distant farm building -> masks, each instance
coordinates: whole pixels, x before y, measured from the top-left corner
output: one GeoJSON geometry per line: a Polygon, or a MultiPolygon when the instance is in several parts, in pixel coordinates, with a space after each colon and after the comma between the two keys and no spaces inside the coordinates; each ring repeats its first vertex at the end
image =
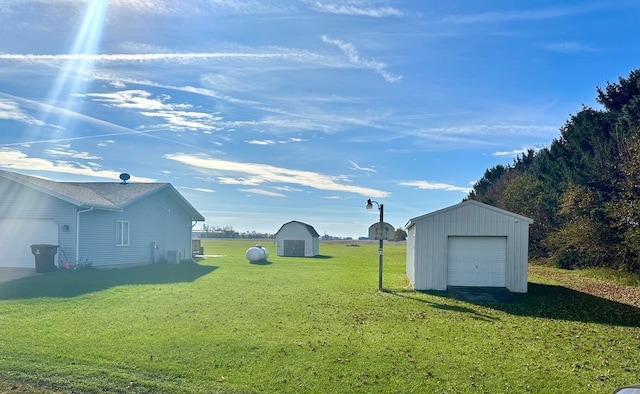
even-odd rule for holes
{"type": "Polygon", "coordinates": [[[282,225],[275,235],[276,241],[276,252],[277,256],[292,257],[313,257],[319,255],[319,243],[320,237],[316,230],[310,225],[297,221],[292,221],[282,225]]]}
{"type": "Polygon", "coordinates": [[[453,206],[411,219],[406,225],[407,235],[407,249],[406,272],[415,290],[446,290],[450,286],[493,287],[505,287],[512,292],[527,293],[529,225],[533,223],[532,219],[473,200],[469,200],[453,206]]]}

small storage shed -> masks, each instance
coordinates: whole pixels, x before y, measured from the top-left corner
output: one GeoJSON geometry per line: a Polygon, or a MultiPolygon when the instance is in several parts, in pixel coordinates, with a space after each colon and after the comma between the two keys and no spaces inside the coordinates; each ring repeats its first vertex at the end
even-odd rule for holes
{"type": "Polygon", "coordinates": [[[319,255],[319,235],[312,226],[298,221],[292,221],[282,225],[275,235],[276,241],[276,253],[278,256],[291,257],[311,257],[319,255]]]}
{"type": "Polygon", "coordinates": [[[448,286],[494,287],[505,287],[512,292],[527,293],[529,225],[533,223],[532,219],[473,200],[468,200],[459,204],[411,219],[406,223],[407,237],[407,249],[406,272],[415,290],[447,290],[448,286]]]}

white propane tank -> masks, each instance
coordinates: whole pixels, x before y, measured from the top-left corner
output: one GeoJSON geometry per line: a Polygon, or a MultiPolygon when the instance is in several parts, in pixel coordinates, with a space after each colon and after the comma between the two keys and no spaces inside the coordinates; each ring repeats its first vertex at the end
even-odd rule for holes
{"type": "Polygon", "coordinates": [[[258,245],[255,246],[248,249],[247,248],[246,254],[246,258],[251,262],[256,262],[265,261],[268,259],[269,253],[267,249],[258,244],[258,245]]]}

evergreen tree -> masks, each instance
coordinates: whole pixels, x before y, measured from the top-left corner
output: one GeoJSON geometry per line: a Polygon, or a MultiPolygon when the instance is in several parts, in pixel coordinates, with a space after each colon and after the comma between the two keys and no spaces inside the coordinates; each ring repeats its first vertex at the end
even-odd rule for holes
{"type": "Polygon", "coordinates": [[[627,78],[620,77],[617,83],[608,82],[604,88],[597,88],[597,100],[605,108],[599,111],[585,106],[569,119],[560,130],[560,137],[552,142],[549,147],[535,152],[531,150],[517,157],[512,165],[498,165],[485,171],[483,177],[475,183],[467,198],[480,201],[533,218],[534,222],[530,230],[531,251],[534,255],[553,257],[562,267],[589,266],[607,266],[640,271],[640,70],[633,70],[627,78]]]}

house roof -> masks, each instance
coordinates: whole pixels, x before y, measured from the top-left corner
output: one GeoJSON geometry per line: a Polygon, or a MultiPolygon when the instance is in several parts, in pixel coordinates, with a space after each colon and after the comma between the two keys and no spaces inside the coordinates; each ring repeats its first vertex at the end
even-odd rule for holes
{"type": "Polygon", "coordinates": [[[96,209],[113,210],[120,210],[127,206],[161,190],[168,189],[178,201],[191,215],[193,221],[204,221],[204,217],[169,183],[137,183],[107,182],[57,182],[37,177],[0,170],[0,176],[7,179],[42,192],[70,203],[79,207],[92,207],[96,209]]]}
{"type": "Polygon", "coordinates": [[[407,229],[414,225],[417,221],[428,220],[428,219],[449,211],[460,209],[466,206],[471,205],[496,212],[503,215],[511,217],[515,219],[520,220],[529,224],[533,224],[533,219],[496,207],[474,200],[467,200],[458,204],[447,207],[433,212],[410,219],[405,226],[406,230],[407,229]]]}
{"type": "Polygon", "coordinates": [[[308,232],[312,237],[319,237],[319,235],[315,229],[311,225],[298,221],[293,220],[282,225],[280,229],[275,233],[276,237],[278,233],[286,226],[290,224],[295,223],[302,225],[308,232]]]}

